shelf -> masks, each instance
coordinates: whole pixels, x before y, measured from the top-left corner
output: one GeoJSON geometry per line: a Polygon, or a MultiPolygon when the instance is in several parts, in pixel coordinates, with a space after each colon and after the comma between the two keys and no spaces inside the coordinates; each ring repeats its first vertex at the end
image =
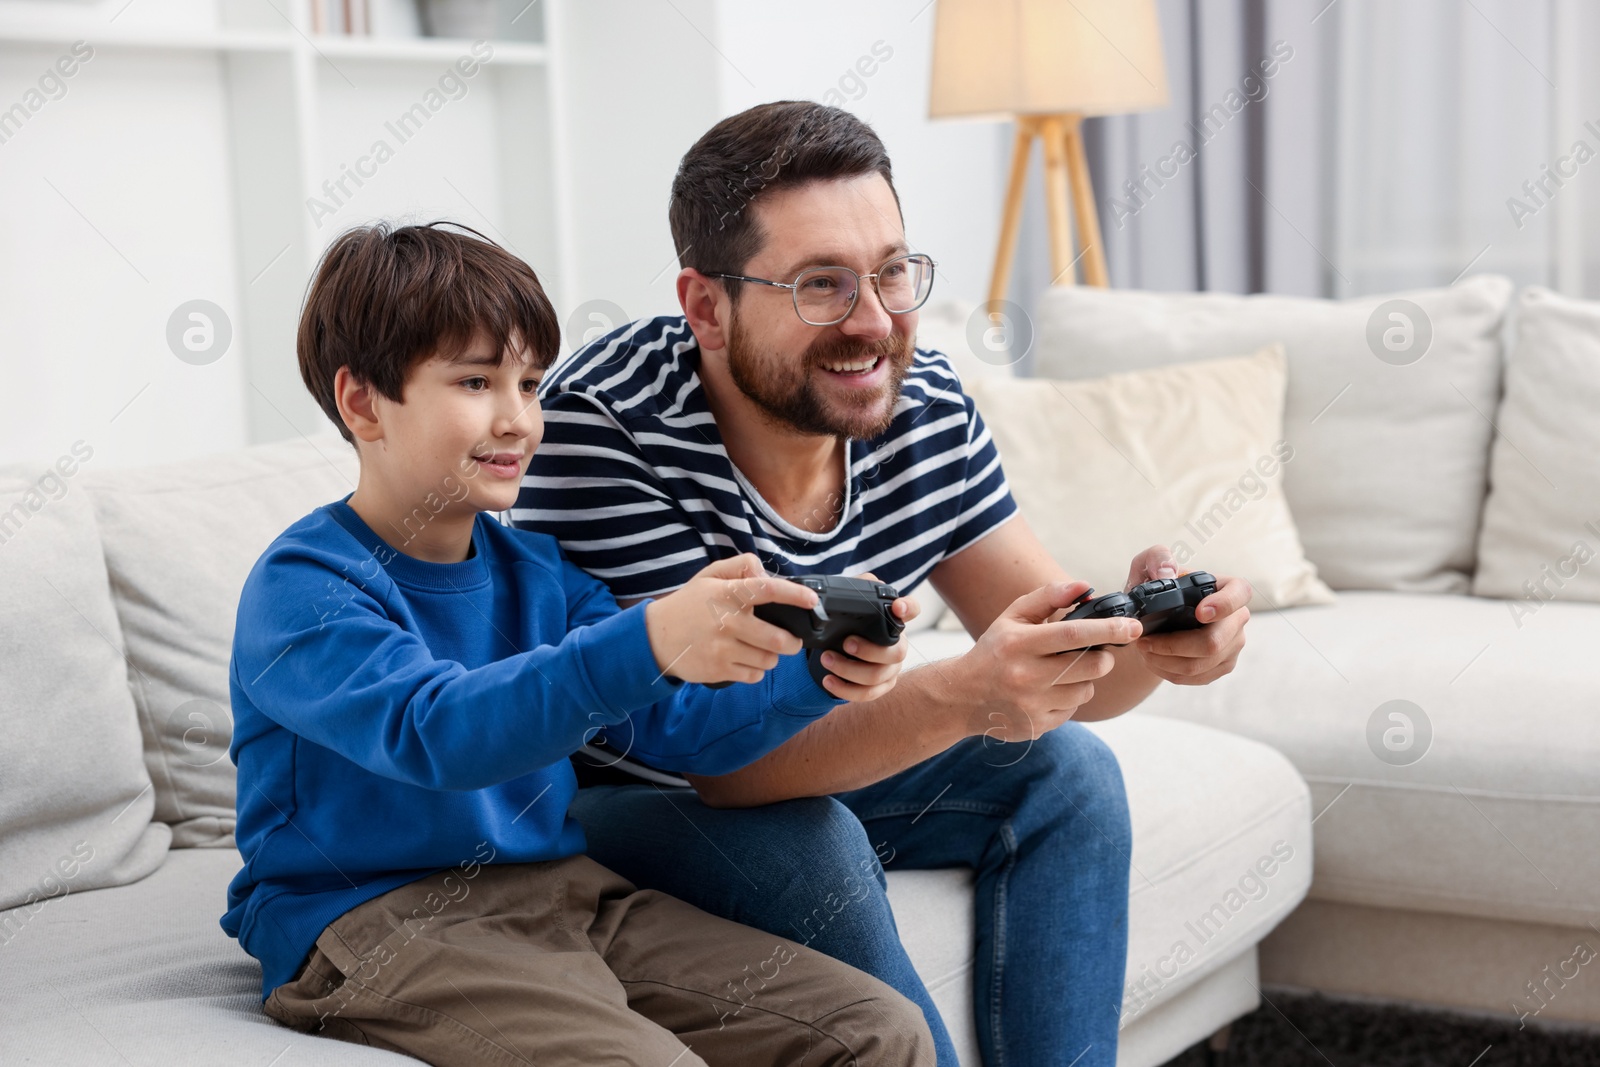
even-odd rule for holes
{"type": "Polygon", "coordinates": [[[125,48],[157,50],[251,52],[264,53],[291,51],[296,38],[290,31],[274,32],[247,30],[224,30],[185,32],[159,31],[148,32],[98,29],[91,33],[80,26],[13,26],[0,29],[0,45],[29,44],[68,45],[77,40],[87,40],[93,48],[125,48]]]}
{"type": "MultiPolygon", "coordinates": [[[[444,38],[377,38],[330,35],[309,38],[316,50],[329,57],[387,61],[440,61],[448,64],[470,51],[475,42],[464,39],[444,38]]],[[[493,50],[492,65],[541,65],[546,62],[547,52],[544,45],[530,42],[490,40],[493,50]]]]}
{"type": "Polygon", "coordinates": [[[0,63],[13,61],[18,47],[64,54],[81,39],[113,65],[95,76],[104,102],[124,77],[143,98],[156,99],[170,86],[214,92],[227,166],[232,217],[233,291],[217,295],[233,317],[245,382],[246,437],[253,442],[272,440],[322,424],[324,417],[303,386],[294,355],[300,307],[310,275],[325,245],[339,230],[371,218],[452,217],[473,225],[537,264],[551,298],[564,307],[561,285],[573,276],[564,218],[558,48],[536,41],[491,38],[492,57],[480,60],[471,39],[302,33],[281,16],[308,11],[304,0],[189,0],[196,11],[210,6],[217,18],[188,25],[139,25],[57,15],[0,19],[0,63]],[[442,83],[463,57],[480,65],[469,94],[442,83]],[[391,124],[415,119],[419,106],[428,125],[426,137],[400,137],[391,124]],[[447,111],[425,100],[440,93],[449,97],[447,111]],[[391,148],[387,157],[374,160],[375,139],[391,148]],[[337,219],[311,210],[313,202],[336,209],[337,219]]]}
{"type": "MultiPolygon", "coordinates": [[[[288,53],[303,47],[330,58],[385,62],[440,62],[448,64],[470,51],[473,41],[449,38],[378,38],[336,35],[301,36],[291,31],[218,30],[189,33],[124,31],[84,33],[80,27],[40,27],[0,29],[0,46],[11,44],[68,45],[77,40],[88,40],[93,47],[139,49],[155,51],[209,51],[235,53],[288,53]]],[[[496,66],[541,66],[548,60],[545,45],[520,41],[490,41],[494,51],[491,63],[496,66]]]]}

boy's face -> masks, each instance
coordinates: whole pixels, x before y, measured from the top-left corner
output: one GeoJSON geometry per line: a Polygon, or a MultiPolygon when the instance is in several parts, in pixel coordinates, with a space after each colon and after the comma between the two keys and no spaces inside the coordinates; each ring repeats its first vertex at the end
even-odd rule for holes
{"type": "Polygon", "coordinates": [[[542,437],[543,425],[536,393],[542,372],[532,364],[530,352],[509,350],[496,368],[492,341],[479,334],[454,360],[433,356],[415,365],[406,379],[402,404],[385,403],[383,412],[384,438],[378,444],[393,482],[392,488],[416,496],[415,505],[423,508],[430,492],[457,512],[502,511],[515,504],[522,477],[542,437]]]}

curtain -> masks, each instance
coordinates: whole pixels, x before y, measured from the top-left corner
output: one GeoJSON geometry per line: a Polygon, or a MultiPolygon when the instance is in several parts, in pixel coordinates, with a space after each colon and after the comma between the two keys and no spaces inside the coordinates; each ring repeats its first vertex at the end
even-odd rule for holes
{"type": "MultiPolygon", "coordinates": [[[[1112,285],[1160,290],[1213,290],[1339,297],[1413,287],[1447,285],[1469,273],[1497,272],[1576,295],[1600,295],[1600,205],[1584,209],[1600,187],[1600,79],[1584,58],[1587,46],[1600,41],[1600,5],[1568,0],[1158,0],[1172,103],[1161,111],[1088,120],[1085,135],[1112,285]]],[[[1040,203],[1030,203],[1017,292],[1028,307],[1047,280],[1040,203]]]]}

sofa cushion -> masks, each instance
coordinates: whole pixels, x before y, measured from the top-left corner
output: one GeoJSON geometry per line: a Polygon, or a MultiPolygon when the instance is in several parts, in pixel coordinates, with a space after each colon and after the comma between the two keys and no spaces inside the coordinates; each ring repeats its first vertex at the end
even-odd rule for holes
{"type": "Polygon", "coordinates": [[[141,882],[121,888],[78,894],[54,904],[38,921],[41,928],[6,948],[6,966],[0,969],[0,1026],[6,1063],[206,1064],[313,1065],[415,1065],[422,1062],[399,1054],[291,1031],[273,1022],[262,1011],[260,966],[218,926],[227,884],[243,863],[234,848],[173,850],[159,870],[141,882]]]}
{"type": "Polygon", "coordinates": [[[1265,745],[1198,724],[1181,724],[1136,712],[1090,726],[1115,752],[1124,774],[1134,832],[1130,886],[1130,939],[1121,1025],[1125,1026],[1177,996],[1254,945],[1300,903],[1312,881],[1311,799],[1306,784],[1288,760],[1265,745]]]}
{"type": "Polygon", "coordinates": [[[1043,377],[1080,378],[1198,359],[1235,356],[1281,341],[1290,359],[1284,432],[1297,457],[1284,470],[1284,487],[1307,555],[1332,588],[1464,592],[1473,568],[1480,512],[1486,488],[1490,439],[1501,374],[1501,328],[1512,285],[1506,278],[1479,275],[1449,288],[1333,301],[1261,295],[1163,294],[1078,287],[1051,287],[1040,300],[1034,370],[1043,377]]]}
{"type": "Polygon", "coordinates": [[[26,905],[0,921],[0,951],[13,952],[16,940],[34,937],[61,907],[65,894],[137,880],[158,867],[171,837],[165,825],[150,824],[154,801],[142,758],[139,731],[123,658],[124,639],[113,606],[92,508],[82,485],[81,461],[93,458],[93,447],[81,441],[55,464],[21,464],[0,468],[0,645],[0,723],[0,908],[26,905]]]}
{"type": "Polygon", "coordinates": [[[887,894],[905,950],[939,1011],[963,1064],[980,1064],[971,992],[974,966],[975,919],[973,909],[973,869],[965,867],[926,870],[898,870],[887,873],[887,894]]]}
{"type": "MultiPolygon", "coordinates": [[[[1254,945],[1301,900],[1310,877],[1308,798],[1304,784],[1284,759],[1259,744],[1196,725],[1133,714],[1095,727],[1121,761],[1134,825],[1128,978],[1122,1028],[1137,1035],[1118,1060],[1125,1067],[1152,1067],[1253,1005],[1254,945]],[[1167,1008],[1183,1008],[1175,1023],[1162,1017],[1167,1008]]],[[[137,885],[75,896],[56,905],[33,938],[8,947],[7,967],[0,970],[0,1025],[8,1050],[43,1063],[78,1061],[90,1045],[131,1062],[270,1063],[292,1047],[285,1064],[415,1063],[407,1057],[287,1031],[260,1012],[260,968],[217,924],[226,887],[243,860],[233,848],[173,851],[159,870],[137,885]]],[[[978,1067],[970,991],[973,947],[971,871],[891,871],[888,892],[907,951],[942,1012],[966,1064],[978,1067]]]]}
{"type": "MultiPolygon", "coordinates": [[[[1130,938],[1122,1021],[1124,1030],[1176,1000],[1249,950],[1300,903],[1312,881],[1311,800],[1305,781],[1285,757],[1264,744],[1208,727],[1136,712],[1089,726],[1116,753],[1127,789],[1133,832],[1130,884],[1130,938]]],[[[890,897],[907,951],[955,1034],[971,1024],[971,1006],[962,999],[972,963],[969,918],[952,919],[959,895],[970,893],[970,872],[964,870],[891,873],[890,897]],[[960,932],[963,942],[951,943],[950,932],[960,932]]],[[[919,664],[962,654],[973,642],[964,634],[934,631],[913,635],[911,659],[919,664]]]]}
{"type": "Polygon", "coordinates": [[[1491,487],[1484,511],[1474,591],[1477,595],[1520,599],[1519,617],[1529,617],[1550,599],[1600,601],[1600,396],[1600,302],[1573,300],[1538,287],[1523,291],[1517,314],[1517,345],[1505,372],[1505,394],[1496,422],[1499,433],[1493,445],[1490,472],[1491,487]]]}
{"type": "Polygon", "coordinates": [[[1282,487],[1283,475],[1295,458],[1282,433],[1286,366],[1281,345],[1248,356],[1143,370],[1078,381],[1035,379],[977,380],[967,389],[984,413],[1018,505],[1051,555],[1070,573],[1105,591],[1123,589],[1133,555],[1154,544],[1169,545],[1179,566],[1248,578],[1261,608],[1332,602],[1333,596],[1306,559],[1282,487]]]}
{"type": "Polygon", "coordinates": [[[1547,603],[1519,629],[1506,602],[1461,596],[1344,593],[1336,606],[1301,608],[1251,619],[1248,645],[1235,673],[1207,687],[1160,687],[1141,710],[1206,724],[1261,740],[1287,755],[1311,785],[1317,808],[1315,899],[1582,927],[1600,908],[1600,727],[1595,708],[1595,649],[1600,646],[1600,607],[1547,603]]]}
{"type": "Polygon", "coordinates": [[[128,674],[143,731],[145,758],[156,793],[155,819],[173,825],[173,846],[231,844],[235,815],[235,771],[227,756],[232,733],[227,672],[240,590],[251,567],[277,534],[310,511],[353,490],[358,475],[355,453],[341,438],[326,436],[248,448],[214,457],[170,465],[100,472],[85,476],[99,521],[116,607],[127,642],[128,674]]]}

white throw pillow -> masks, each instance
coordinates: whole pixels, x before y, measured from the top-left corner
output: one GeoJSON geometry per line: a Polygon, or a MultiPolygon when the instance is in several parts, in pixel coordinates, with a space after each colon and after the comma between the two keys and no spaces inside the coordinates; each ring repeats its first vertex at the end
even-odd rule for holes
{"type": "Polygon", "coordinates": [[[1290,360],[1283,430],[1297,457],[1285,470],[1284,487],[1308,556],[1332,587],[1466,593],[1474,565],[1479,519],[1486,490],[1490,440],[1501,375],[1501,330],[1512,283],[1498,276],[1477,276],[1448,288],[1334,301],[1263,295],[1163,294],[1076,287],[1052,287],[1040,300],[1034,370],[1042,377],[1079,378],[1236,354],[1281,341],[1290,360]]]}
{"type": "Polygon", "coordinates": [[[1281,346],[1271,346],[1251,356],[1205,361],[1073,382],[1037,379],[979,380],[966,386],[985,416],[1019,507],[1049,552],[1071,574],[1093,584],[1100,593],[1123,589],[1133,555],[1155,544],[1167,544],[1181,568],[1247,578],[1256,589],[1258,609],[1333,602],[1334,597],[1304,553],[1281,485],[1300,457],[1281,437],[1286,361],[1281,346]]]}
{"type": "Polygon", "coordinates": [[[127,645],[128,673],[144,735],[144,755],[156,796],[155,819],[173,826],[173,847],[231,845],[235,819],[235,769],[227,754],[232,735],[228,670],[240,592],[248,573],[268,545],[294,521],[355,489],[358,467],[355,451],[340,438],[331,436],[254,447],[190,462],[86,475],[100,527],[111,586],[127,645]]]}
{"type": "Polygon", "coordinates": [[[1522,600],[1513,610],[1519,625],[1549,599],[1600,601],[1600,303],[1567,298],[1538,287],[1522,292],[1517,317],[1517,346],[1506,368],[1505,395],[1495,422],[1500,432],[1493,445],[1490,473],[1491,488],[1485,506],[1474,594],[1522,600]]]}
{"type": "Polygon", "coordinates": [[[167,826],[150,821],[155,803],[143,761],[139,727],[124,662],[124,640],[114,608],[81,462],[94,459],[93,447],[80,441],[54,464],[19,464],[0,469],[0,718],[0,909],[18,908],[0,918],[0,953],[13,938],[48,936],[49,913],[50,901],[67,893],[133,882],[158,868],[166,856],[170,835],[167,826]]]}

